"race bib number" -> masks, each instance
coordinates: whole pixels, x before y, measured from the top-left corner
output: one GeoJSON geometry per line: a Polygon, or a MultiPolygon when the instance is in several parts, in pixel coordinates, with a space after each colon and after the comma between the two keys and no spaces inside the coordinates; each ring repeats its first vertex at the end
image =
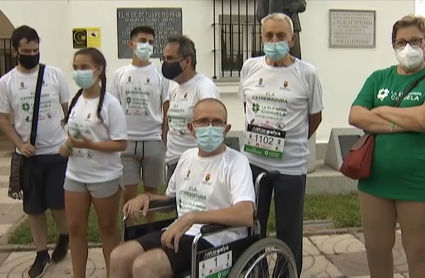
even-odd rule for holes
{"type": "Polygon", "coordinates": [[[268,157],[283,159],[283,150],[285,141],[286,133],[285,131],[248,124],[246,132],[246,136],[245,140],[244,151],[251,153],[268,157]]]}
{"type": "Polygon", "coordinates": [[[227,278],[230,272],[232,265],[232,251],[227,251],[229,252],[221,253],[222,254],[207,259],[199,262],[199,277],[204,278],[227,278]]]}

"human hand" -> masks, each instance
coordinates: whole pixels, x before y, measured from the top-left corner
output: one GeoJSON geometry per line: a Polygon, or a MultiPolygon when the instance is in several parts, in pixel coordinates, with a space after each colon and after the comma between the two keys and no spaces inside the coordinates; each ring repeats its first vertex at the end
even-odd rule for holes
{"type": "Polygon", "coordinates": [[[34,155],[35,155],[36,149],[34,146],[29,143],[26,143],[19,147],[18,148],[19,150],[22,155],[26,157],[30,157],[34,155]]]}
{"type": "Polygon", "coordinates": [[[190,213],[184,215],[175,222],[169,227],[167,229],[162,235],[161,237],[161,241],[162,245],[175,250],[176,254],[178,252],[179,244],[179,242],[181,238],[185,233],[193,224],[192,222],[190,213]]]}
{"type": "Polygon", "coordinates": [[[59,150],[59,154],[63,157],[67,157],[71,156],[72,152],[72,148],[69,143],[68,140],[62,145],[61,146],[59,150]]]}
{"type": "Polygon", "coordinates": [[[89,138],[86,136],[82,135],[82,134],[78,136],[78,139],[69,134],[67,135],[69,136],[68,139],[69,144],[72,148],[91,149],[92,147],[93,141],[89,138]]]}
{"type": "Polygon", "coordinates": [[[143,210],[143,215],[146,216],[150,203],[150,198],[149,194],[144,193],[132,199],[126,203],[123,207],[123,213],[124,215],[129,217],[136,221],[139,217],[140,210],[143,210]]]}

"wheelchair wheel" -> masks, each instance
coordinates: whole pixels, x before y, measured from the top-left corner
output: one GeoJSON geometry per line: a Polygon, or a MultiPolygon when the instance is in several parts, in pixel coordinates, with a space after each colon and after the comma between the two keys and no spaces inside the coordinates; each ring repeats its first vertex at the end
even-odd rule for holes
{"type": "Polygon", "coordinates": [[[288,246],[283,242],[275,238],[266,238],[256,242],[256,243],[250,246],[237,260],[230,272],[229,278],[294,278],[298,278],[297,270],[294,257],[288,246]]]}

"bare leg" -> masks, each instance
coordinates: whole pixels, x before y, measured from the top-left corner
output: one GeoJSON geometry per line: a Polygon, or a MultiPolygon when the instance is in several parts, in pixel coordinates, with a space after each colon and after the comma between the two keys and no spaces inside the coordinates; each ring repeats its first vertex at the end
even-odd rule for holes
{"type": "Polygon", "coordinates": [[[68,230],[66,213],[65,210],[51,210],[52,214],[57,226],[60,233],[61,234],[68,234],[68,230]]]}
{"type": "Polygon", "coordinates": [[[393,258],[392,251],[395,241],[395,229],[397,216],[396,215],[395,201],[379,198],[360,191],[360,207],[366,247],[367,252],[367,256],[370,273],[370,278],[384,278],[393,277],[393,258]]]}
{"type": "Polygon", "coordinates": [[[73,278],[86,278],[86,267],[88,255],[87,230],[88,218],[91,202],[91,198],[88,192],[74,192],[65,190],[65,204],[68,223],[68,227],[70,239],[70,246],[73,269],[73,278]]]}
{"type": "MultiPolygon", "coordinates": [[[[144,192],[152,194],[156,194],[158,193],[158,189],[156,188],[144,186],[144,192]]],[[[146,216],[146,221],[149,223],[154,222],[155,218],[155,214],[152,212],[148,212],[146,216]]]]}
{"type": "Polygon", "coordinates": [[[417,202],[396,201],[396,206],[402,233],[402,239],[403,245],[406,255],[409,271],[409,278],[420,278],[424,277],[425,271],[425,203],[417,202]]]}
{"type": "Polygon", "coordinates": [[[132,270],[133,264],[136,258],[141,255],[144,251],[142,246],[138,242],[134,241],[129,241],[124,243],[117,247],[113,250],[110,256],[110,278],[132,278],[132,270]]]}
{"type": "Polygon", "coordinates": [[[41,213],[43,214],[33,215],[28,215],[29,224],[34,244],[37,252],[42,251],[47,249],[47,222],[45,213],[41,213]]]}
{"type": "Polygon", "coordinates": [[[98,220],[99,229],[101,234],[103,251],[108,275],[106,276],[109,277],[110,261],[110,257],[112,250],[118,246],[120,242],[119,232],[117,228],[118,212],[121,193],[121,190],[118,190],[115,194],[109,197],[105,198],[93,198],[93,202],[96,212],[98,220]]]}
{"type": "Polygon", "coordinates": [[[133,275],[133,278],[173,278],[173,272],[168,257],[162,249],[154,249],[140,255],[134,262],[132,271],[133,275]]]}
{"type": "MultiPolygon", "coordinates": [[[[138,185],[126,185],[124,188],[123,192],[122,190],[122,205],[123,206],[130,200],[136,197],[137,195],[137,191],[138,185]]],[[[133,220],[129,219],[127,221],[128,225],[132,225],[135,224],[133,220]]],[[[122,211],[122,207],[121,206],[121,210],[119,211],[122,211]]]]}

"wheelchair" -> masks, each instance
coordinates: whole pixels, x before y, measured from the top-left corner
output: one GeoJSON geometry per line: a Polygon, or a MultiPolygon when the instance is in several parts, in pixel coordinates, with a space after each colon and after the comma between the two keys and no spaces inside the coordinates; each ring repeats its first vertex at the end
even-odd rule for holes
{"type": "MultiPolygon", "coordinates": [[[[298,278],[297,270],[294,257],[288,246],[283,242],[275,238],[265,238],[261,239],[260,232],[260,224],[254,211],[254,226],[248,228],[248,236],[233,242],[198,252],[198,241],[203,237],[224,231],[232,228],[227,226],[215,224],[211,224],[202,226],[200,233],[195,236],[192,243],[191,269],[184,272],[175,274],[174,278],[262,278],[274,277],[287,278],[298,278]],[[277,274],[276,266],[278,263],[272,261],[273,258],[283,261],[288,266],[283,276],[280,270],[277,274]],[[270,274],[270,265],[272,265],[273,269],[270,274]],[[272,259],[265,258],[270,254],[272,259]]],[[[122,242],[138,238],[148,233],[162,229],[172,224],[176,219],[163,220],[151,223],[129,226],[125,217],[122,224],[122,242]]],[[[167,201],[151,201],[149,211],[152,212],[168,212],[176,210],[176,202],[174,198],[167,201]]],[[[259,175],[255,182],[256,204],[258,205],[260,183],[262,179],[273,179],[279,172],[264,172],[259,175]]]]}

